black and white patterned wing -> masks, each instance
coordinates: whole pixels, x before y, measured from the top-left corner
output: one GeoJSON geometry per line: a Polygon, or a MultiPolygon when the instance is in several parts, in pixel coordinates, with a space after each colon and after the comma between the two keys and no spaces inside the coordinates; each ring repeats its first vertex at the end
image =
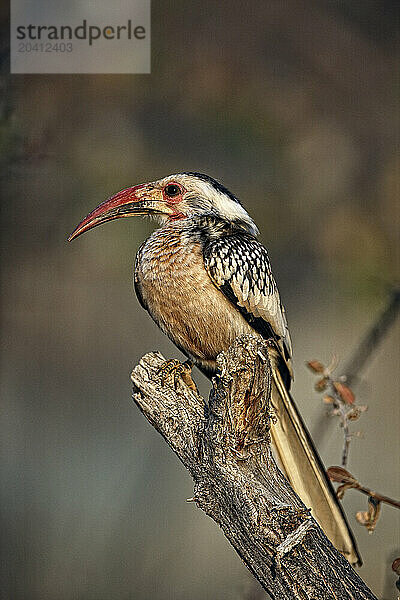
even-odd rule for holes
{"type": "Polygon", "coordinates": [[[266,339],[273,337],[279,344],[284,359],[289,363],[292,353],[291,342],[285,314],[285,310],[281,303],[279,292],[272,272],[267,250],[253,237],[244,233],[239,233],[221,238],[207,245],[204,249],[204,258],[206,270],[213,282],[240,311],[252,327],[266,339]]]}

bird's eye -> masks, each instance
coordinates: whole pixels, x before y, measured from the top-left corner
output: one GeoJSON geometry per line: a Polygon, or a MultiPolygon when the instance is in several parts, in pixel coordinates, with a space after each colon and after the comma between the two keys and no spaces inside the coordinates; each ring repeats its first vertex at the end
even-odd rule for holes
{"type": "Polygon", "coordinates": [[[169,184],[164,188],[165,194],[169,197],[174,197],[178,196],[181,192],[181,187],[176,184],[169,184]]]}

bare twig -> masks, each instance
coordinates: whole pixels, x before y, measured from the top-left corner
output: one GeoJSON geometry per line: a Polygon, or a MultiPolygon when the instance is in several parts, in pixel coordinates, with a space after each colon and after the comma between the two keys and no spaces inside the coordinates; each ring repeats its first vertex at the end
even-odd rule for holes
{"type": "Polygon", "coordinates": [[[394,322],[400,309],[400,288],[394,288],[391,292],[389,301],[385,309],[379,316],[376,321],[364,336],[356,349],[353,353],[343,370],[343,373],[349,386],[355,384],[362,370],[365,366],[368,360],[377,349],[383,339],[394,322]]]}
{"type": "MultiPolygon", "coordinates": [[[[353,353],[342,371],[344,375],[341,379],[345,380],[348,386],[353,386],[357,384],[361,372],[368,360],[376,350],[393,324],[400,310],[400,288],[396,287],[391,292],[390,298],[386,307],[362,339],[353,353]]],[[[319,417],[313,430],[313,438],[317,446],[320,447],[329,428],[330,420],[326,419],[326,415],[323,412],[319,417]]]]}
{"type": "Polygon", "coordinates": [[[356,435],[350,432],[349,422],[358,419],[367,407],[355,404],[355,397],[351,389],[346,384],[339,380],[333,378],[332,373],[335,368],[337,363],[335,358],[327,368],[320,361],[314,360],[307,363],[309,368],[315,373],[322,376],[315,385],[316,391],[325,392],[324,401],[332,406],[331,414],[339,417],[344,437],[341,462],[342,468],[347,465],[351,439],[356,435]]]}
{"type": "Polygon", "coordinates": [[[329,384],[330,390],[335,401],[334,403],[335,407],[339,414],[343,431],[344,440],[343,443],[341,464],[344,468],[347,464],[351,437],[349,426],[349,421],[347,415],[348,411],[345,403],[340,396],[338,392],[332,379],[329,376],[329,384]]]}
{"type": "Polygon", "coordinates": [[[268,347],[263,340],[252,336],[243,336],[226,352],[219,356],[221,375],[215,380],[208,407],[197,393],[180,380],[176,389],[162,384],[159,370],[165,361],[159,353],[146,354],[132,373],[135,401],[151,424],[159,431],[193,477],[194,483],[193,501],[217,522],[246,565],[264,588],[275,600],[294,600],[371,599],[375,598],[346,560],[331,544],[277,467],[272,455],[269,443],[269,384],[271,374],[269,360],[261,361],[259,352],[268,358],[268,347]]]}

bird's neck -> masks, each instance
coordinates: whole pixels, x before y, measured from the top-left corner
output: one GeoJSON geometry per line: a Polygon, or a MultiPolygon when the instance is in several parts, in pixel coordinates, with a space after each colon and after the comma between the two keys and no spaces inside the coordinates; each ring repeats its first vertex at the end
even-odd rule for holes
{"type": "Polygon", "coordinates": [[[206,242],[214,241],[222,237],[236,233],[245,233],[252,235],[245,222],[236,220],[234,221],[229,221],[211,213],[210,214],[198,215],[188,218],[177,220],[170,220],[154,233],[161,232],[169,232],[186,236],[192,241],[196,240],[200,242],[208,241],[206,242]]]}

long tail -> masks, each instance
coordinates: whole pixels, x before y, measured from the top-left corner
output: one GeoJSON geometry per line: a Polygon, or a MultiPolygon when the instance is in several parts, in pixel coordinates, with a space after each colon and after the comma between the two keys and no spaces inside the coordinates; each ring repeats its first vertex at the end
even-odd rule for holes
{"type": "Polygon", "coordinates": [[[351,564],[363,564],[355,540],[349,527],[348,523],[307,429],[300,415],[292,398],[286,388],[277,368],[273,368],[273,380],[271,402],[277,417],[276,423],[271,427],[271,437],[282,466],[293,488],[300,497],[306,506],[311,508],[312,514],[334,546],[344,555],[351,564]]]}

